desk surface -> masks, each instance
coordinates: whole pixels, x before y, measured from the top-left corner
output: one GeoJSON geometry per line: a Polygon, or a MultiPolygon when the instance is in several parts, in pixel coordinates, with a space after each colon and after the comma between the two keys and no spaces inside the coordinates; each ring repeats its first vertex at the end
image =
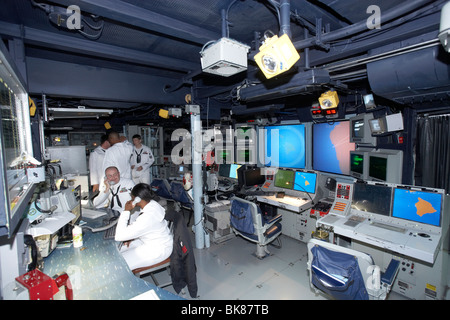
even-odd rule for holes
{"type": "Polygon", "coordinates": [[[256,197],[259,202],[263,202],[283,208],[289,210],[296,212],[301,212],[308,209],[312,207],[312,201],[307,199],[299,198],[300,197],[285,196],[282,198],[278,198],[274,195],[266,196],[261,196],[259,195],[256,197]]]}
{"type": "Polygon", "coordinates": [[[334,233],[348,237],[362,242],[393,251],[400,254],[430,263],[434,263],[438,253],[441,240],[441,234],[425,233],[418,230],[407,228],[401,228],[398,226],[391,226],[387,224],[381,223],[368,219],[363,219],[362,222],[355,224],[348,224],[348,221],[352,219],[352,215],[346,216],[341,216],[330,214],[316,221],[318,226],[322,225],[333,228],[334,233]],[[396,228],[401,230],[396,232],[396,228]]]}
{"type": "Polygon", "coordinates": [[[49,256],[44,259],[44,273],[52,276],[58,273],[66,272],[69,276],[73,288],[74,300],[119,300],[130,299],[141,294],[153,289],[161,300],[174,300],[182,298],[166,290],[162,289],[135,276],[131,271],[118,250],[116,241],[103,239],[104,232],[93,233],[85,229],[83,231],[83,248],[75,248],[72,246],[64,248],[56,248],[49,256]]]}

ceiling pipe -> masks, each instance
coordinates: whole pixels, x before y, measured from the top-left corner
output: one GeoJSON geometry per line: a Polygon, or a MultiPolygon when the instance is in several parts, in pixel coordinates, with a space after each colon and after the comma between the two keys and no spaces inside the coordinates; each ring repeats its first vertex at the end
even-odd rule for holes
{"type": "MultiPolygon", "coordinates": [[[[429,4],[434,1],[426,0],[411,0],[401,4],[389,10],[385,13],[381,15],[381,22],[386,23],[392,20],[397,19],[410,12],[417,10],[424,5],[429,4]]],[[[367,26],[367,22],[368,21],[364,20],[346,27],[341,28],[335,31],[326,33],[321,36],[321,42],[324,43],[342,39],[347,37],[352,36],[358,33],[366,31],[370,31],[367,26]]],[[[295,48],[298,50],[311,47],[316,44],[316,38],[310,38],[298,41],[293,43],[295,48]]]]}
{"type": "Polygon", "coordinates": [[[289,38],[291,38],[290,17],[290,0],[281,0],[280,3],[280,36],[284,34],[287,34],[289,38]]]}

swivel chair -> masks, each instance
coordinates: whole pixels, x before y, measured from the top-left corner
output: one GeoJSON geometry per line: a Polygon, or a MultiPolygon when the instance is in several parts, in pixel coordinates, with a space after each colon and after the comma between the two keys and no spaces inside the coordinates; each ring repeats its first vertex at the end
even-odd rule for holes
{"type": "Polygon", "coordinates": [[[335,299],[340,300],[384,300],[390,291],[393,282],[398,272],[399,266],[399,261],[392,259],[385,272],[381,273],[379,267],[375,265],[371,256],[367,254],[348,248],[342,247],[331,243],[316,239],[311,239],[308,243],[308,255],[307,270],[309,271],[310,283],[310,287],[317,293],[322,293],[335,299]]]}
{"type": "Polygon", "coordinates": [[[193,201],[181,182],[173,181],[172,181],[170,185],[170,190],[172,197],[176,204],[176,209],[178,212],[180,208],[184,217],[184,212],[185,210],[189,211],[189,219],[187,223],[188,226],[193,214],[193,201]]]}
{"type": "Polygon", "coordinates": [[[263,216],[259,207],[254,203],[238,197],[232,197],[231,202],[230,223],[234,233],[252,242],[255,242],[257,246],[255,256],[262,260],[264,258],[271,253],[267,249],[267,245],[278,238],[279,243],[279,247],[281,247],[281,242],[278,237],[281,233],[282,226],[279,222],[281,219],[281,215],[277,215],[274,217],[267,218],[263,216]]]}
{"type": "MultiPolygon", "coordinates": [[[[134,269],[132,271],[133,274],[141,279],[145,275],[150,274],[151,277],[156,286],[163,288],[172,285],[172,280],[169,281],[162,284],[159,283],[155,275],[157,273],[165,269],[171,277],[170,269],[171,257],[169,257],[162,261],[155,264],[134,269]]],[[[173,222],[165,217],[165,220],[168,221],[168,225],[171,235],[173,236],[173,222]]],[[[165,199],[161,200],[165,202],[165,199]]]]}
{"type": "Polygon", "coordinates": [[[153,179],[153,180],[150,185],[153,191],[161,198],[163,198],[167,200],[171,200],[172,199],[172,195],[170,191],[170,185],[166,179],[157,178],[153,179]]]}
{"type": "Polygon", "coordinates": [[[155,274],[163,269],[166,269],[170,276],[170,257],[168,257],[168,258],[160,262],[153,265],[139,268],[132,270],[133,274],[141,278],[143,275],[150,274],[151,277],[156,286],[163,288],[167,286],[172,285],[172,281],[169,281],[165,283],[161,284],[160,284],[155,276],[155,274]]]}

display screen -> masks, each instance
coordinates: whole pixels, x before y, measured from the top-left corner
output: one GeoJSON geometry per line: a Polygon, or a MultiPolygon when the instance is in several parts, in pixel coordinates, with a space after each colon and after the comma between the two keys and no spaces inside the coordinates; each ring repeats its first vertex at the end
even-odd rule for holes
{"type": "Polygon", "coordinates": [[[260,168],[255,168],[253,169],[249,169],[244,171],[244,182],[246,187],[250,187],[258,185],[262,185],[265,181],[265,175],[261,175],[261,173],[260,168]]]}
{"type": "Polygon", "coordinates": [[[341,174],[349,174],[350,166],[350,151],[355,150],[355,143],[350,143],[349,121],[340,121],[342,122],[325,123],[313,124],[313,169],[315,170],[341,174]]]}
{"type": "Polygon", "coordinates": [[[433,225],[434,226],[440,226],[440,221],[442,202],[442,194],[438,193],[405,189],[395,188],[394,191],[393,204],[392,217],[405,219],[416,222],[433,225]]]}
{"type": "Polygon", "coordinates": [[[310,193],[315,193],[316,187],[317,174],[316,173],[306,172],[302,172],[298,171],[300,172],[295,172],[295,176],[294,185],[293,189],[299,191],[310,193]]]}
{"type": "Polygon", "coordinates": [[[230,175],[230,169],[231,165],[229,164],[220,164],[219,169],[219,176],[223,177],[227,177],[227,179],[230,175]]]}
{"type": "Polygon", "coordinates": [[[355,183],[353,196],[351,208],[370,213],[374,213],[386,216],[390,216],[391,206],[392,188],[387,186],[372,185],[364,183],[355,183]]]}
{"type": "Polygon", "coordinates": [[[387,171],[388,159],[383,157],[371,156],[369,158],[369,175],[370,177],[384,181],[386,181],[386,175],[387,171]]]}
{"type": "Polygon", "coordinates": [[[242,166],[237,164],[236,164],[232,164],[230,165],[229,176],[231,178],[236,179],[238,178],[237,174],[237,170],[242,166]]]}
{"type": "Polygon", "coordinates": [[[296,125],[286,125],[265,127],[265,166],[292,168],[300,169],[305,168],[306,161],[305,134],[305,126],[301,124],[296,125]]]}
{"type": "Polygon", "coordinates": [[[363,119],[358,120],[352,121],[352,134],[354,138],[364,138],[364,124],[365,124],[363,119]]]}
{"type": "Polygon", "coordinates": [[[275,176],[275,186],[281,188],[289,189],[293,189],[294,181],[294,176],[295,172],[294,171],[284,170],[278,170],[275,176]]]}
{"type": "Polygon", "coordinates": [[[365,173],[364,172],[364,156],[363,154],[351,153],[350,156],[350,171],[353,172],[361,174],[365,173]]]}
{"type": "Polygon", "coordinates": [[[246,146],[239,146],[239,149],[236,150],[236,162],[239,163],[255,164],[254,157],[254,147],[246,146]]]}

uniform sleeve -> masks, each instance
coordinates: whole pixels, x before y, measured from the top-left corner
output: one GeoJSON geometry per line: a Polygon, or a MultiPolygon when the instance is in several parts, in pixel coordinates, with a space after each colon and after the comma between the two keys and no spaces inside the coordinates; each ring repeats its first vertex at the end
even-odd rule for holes
{"type": "Polygon", "coordinates": [[[144,147],[144,152],[147,152],[148,154],[148,156],[144,158],[147,160],[145,162],[141,164],[144,170],[148,169],[154,162],[154,158],[150,148],[146,147],[144,147]]]}
{"type": "Polygon", "coordinates": [[[100,191],[97,197],[94,198],[93,203],[94,207],[98,208],[102,206],[108,198],[110,194],[110,193],[109,189],[108,192],[100,191]]]}
{"type": "Polygon", "coordinates": [[[130,217],[130,211],[123,211],[121,214],[117,223],[115,238],[116,241],[125,241],[132,240],[138,238],[144,234],[148,232],[149,224],[148,218],[146,215],[142,215],[138,216],[136,220],[132,223],[128,224],[130,217]]]}

